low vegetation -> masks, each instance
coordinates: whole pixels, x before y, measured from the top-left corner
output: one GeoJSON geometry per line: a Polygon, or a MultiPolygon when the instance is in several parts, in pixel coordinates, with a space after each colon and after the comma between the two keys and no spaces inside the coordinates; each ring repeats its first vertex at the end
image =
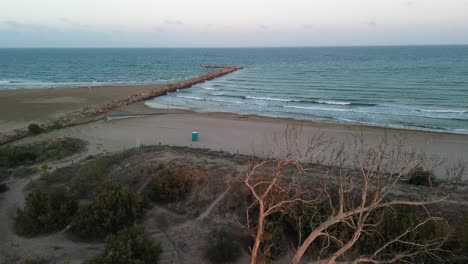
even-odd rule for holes
{"type": "Polygon", "coordinates": [[[93,199],[97,189],[107,178],[110,168],[122,160],[122,154],[117,154],[119,155],[107,156],[91,157],[83,162],[66,167],[56,169],[56,170],[50,173],[46,177],[42,177],[28,185],[28,189],[32,190],[37,189],[45,188],[53,186],[66,186],[80,199],[93,199]]]}
{"type": "Polygon", "coordinates": [[[40,162],[49,161],[60,160],[84,150],[86,143],[82,140],[74,138],[64,138],[59,140],[36,142],[38,143],[13,146],[0,147],[0,167],[7,168],[13,168],[24,165],[29,165],[40,162]]]}
{"type": "Polygon", "coordinates": [[[1,183],[0,186],[0,193],[3,193],[9,190],[9,188],[6,183],[1,183]]]}
{"type": "Polygon", "coordinates": [[[77,175],[73,177],[69,184],[72,189],[81,195],[85,195],[91,190],[92,190],[100,184],[101,184],[109,168],[118,161],[118,157],[102,156],[88,162],[81,166],[77,171],[78,171],[77,175]]]}
{"type": "MultiPolygon", "coordinates": [[[[159,207],[147,212],[144,222],[149,228],[165,226],[168,235],[181,254],[183,258],[194,255],[194,262],[230,263],[238,261],[241,255],[250,253],[254,245],[259,223],[259,204],[245,182],[246,163],[239,158],[199,149],[159,146],[144,146],[139,151],[129,150],[122,154],[107,156],[90,157],[83,162],[57,170],[31,184],[33,191],[53,187],[66,186],[71,194],[80,198],[84,205],[76,209],[65,225],[70,225],[69,231],[77,237],[87,240],[106,240],[106,248],[103,254],[86,262],[91,264],[112,263],[156,263],[162,248],[143,232],[143,227],[134,225],[141,223],[144,203],[137,189],[157,204],[144,204],[159,207]],[[203,230],[178,227],[181,222],[195,221],[221,193],[225,191],[228,185],[229,190],[220,203],[212,207],[200,226],[203,230]],[[200,237],[206,237],[207,247],[201,250],[196,243],[200,237]],[[248,234],[249,238],[243,238],[238,234],[248,234]],[[243,230],[239,229],[239,224],[245,225],[243,230]],[[226,229],[215,230],[220,225],[226,229]]],[[[364,223],[358,216],[349,217],[327,228],[306,250],[304,259],[318,259],[329,256],[341,248],[344,242],[350,241],[355,234],[359,222],[366,228],[359,236],[352,247],[337,261],[346,261],[362,256],[372,256],[377,250],[382,256],[374,257],[374,261],[385,261],[384,257],[400,252],[419,251],[413,256],[406,256],[404,260],[413,263],[466,263],[468,248],[468,215],[465,208],[450,205],[449,214],[432,205],[423,208],[403,205],[374,208],[372,214],[366,214],[364,223]],[[410,233],[379,251],[389,241],[411,229],[410,233]],[[413,242],[419,245],[430,245],[426,248],[412,246],[413,242]],[[438,218],[444,216],[448,221],[438,218]]],[[[340,203],[340,186],[329,181],[312,182],[310,175],[297,173],[297,182],[289,182],[292,169],[286,168],[279,175],[286,178],[278,180],[281,188],[274,189],[265,204],[269,206],[278,202],[287,201],[288,206],[272,213],[265,219],[259,247],[258,263],[285,259],[304,242],[305,238],[319,226],[338,213],[336,205],[340,203]],[[326,186],[329,195],[313,199],[326,186]],[[284,193],[291,186],[296,188],[284,193]]],[[[433,187],[436,180],[432,173],[417,167],[402,174],[403,182],[433,187]]],[[[431,188],[415,188],[401,183],[402,188],[415,190],[415,194],[405,194],[399,189],[389,198],[411,198],[431,188]]],[[[355,208],[362,197],[358,191],[347,193],[344,209],[355,208]]],[[[335,175],[330,167],[312,164],[314,177],[335,175]]],[[[275,160],[272,167],[260,168],[251,186],[263,181],[265,175],[274,172],[275,160]]],[[[39,213],[30,215],[23,225],[27,227],[43,216],[39,213]]],[[[260,194],[266,189],[258,188],[260,194]]],[[[344,170],[347,174],[353,171],[344,170]]]]}
{"type": "Polygon", "coordinates": [[[29,237],[40,234],[52,232],[63,229],[65,227],[70,223],[72,217],[78,208],[78,204],[76,200],[66,188],[50,188],[52,189],[40,190],[35,190],[29,193],[26,199],[24,209],[18,209],[15,219],[15,229],[16,233],[22,236],[29,237]]]}
{"type": "Polygon", "coordinates": [[[76,235],[85,239],[100,239],[105,238],[108,234],[113,234],[136,223],[142,214],[142,202],[138,194],[130,192],[126,188],[107,182],[97,190],[95,201],[91,204],[80,207],[73,219],[71,225],[71,231],[76,235]]]}
{"type": "Polygon", "coordinates": [[[167,169],[159,172],[154,175],[152,181],[152,191],[150,194],[151,199],[157,202],[173,202],[181,200],[190,192],[193,183],[191,178],[189,174],[191,173],[190,171],[181,169],[173,169],[169,170],[167,169]]]}
{"type": "Polygon", "coordinates": [[[106,248],[104,254],[85,262],[87,264],[149,264],[158,263],[158,258],[162,251],[160,245],[153,241],[149,236],[144,233],[142,226],[134,226],[132,227],[126,228],[120,231],[116,234],[107,236],[106,241],[106,248]]]}
{"type": "Polygon", "coordinates": [[[224,263],[233,262],[237,260],[241,256],[242,252],[242,243],[238,236],[229,231],[223,230],[217,230],[210,233],[208,243],[209,243],[206,255],[207,258],[214,263],[224,263]]]}
{"type": "Polygon", "coordinates": [[[425,186],[429,187],[433,186],[437,186],[437,180],[435,176],[431,171],[425,170],[421,167],[416,167],[411,171],[410,176],[408,182],[410,184],[420,186],[425,186]]]}
{"type": "Polygon", "coordinates": [[[32,123],[29,125],[28,126],[28,133],[32,135],[36,135],[41,133],[44,132],[44,129],[39,126],[38,124],[32,123]]]}

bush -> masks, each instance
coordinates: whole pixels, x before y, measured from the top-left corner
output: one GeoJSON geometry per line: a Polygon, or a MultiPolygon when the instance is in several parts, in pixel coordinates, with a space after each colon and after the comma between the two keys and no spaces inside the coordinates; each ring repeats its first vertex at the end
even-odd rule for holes
{"type": "Polygon", "coordinates": [[[41,128],[38,124],[33,123],[28,126],[28,132],[29,134],[34,135],[42,133],[45,130],[41,128]]]}
{"type": "Polygon", "coordinates": [[[9,190],[9,189],[6,183],[1,183],[0,186],[0,193],[3,193],[9,190]]]}
{"type": "Polygon", "coordinates": [[[422,186],[436,186],[436,180],[437,180],[434,174],[430,171],[425,170],[421,167],[415,167],[410,174],[410,177],[408,183],[413,185],[422,186]]]}
{"type": "Polygon", "coordinates": [[[215,263],[220,263],[233,262],[242,254],[241,245],[239,238],[235,235],[227,231],[223,230],[221,230],[210,233],[209,246],[206,255],[208,259],[215,263]]]}
{"type": "Polygon", "coordinates": [[[138,226],[132,226],[134,227],[124,229],[114,235],[109,235],[106,239],[106,248],[103,255],[90,260],[85,263],[89,264],[148,264],[157,263],[158,258],[162,251],[160,245],[156,243],[148,236],[144,232],[142,227],[138,226]]]}
{"type": "Polygon", "coordinates": [[[73,215],[76,211],[78,207],[76,199],[71,195],[69,191],[63,188],[53,188],[46,190],[35,190],[27,195],[24,209],[18,209],[15,219],[15,230],[17,234],[28,237],[44,233],[48,233],[62,229],[69,224],[73,215]]]}
{"type": "Polygon", "coordinates": [[[113,185],[112,183],[106,183],[98,190],[94,203],[81,207],[75,216],[72,221],[71,230],[74,234],[86,239],[103,238],[109,234],[113,234],[124,228],[131,226],[140,218],[142,210],[142,203],[138,194],[130,192],[122,186],[113,185]]]}
{"type": "Polygon", "coordinates": [[[192,186],[192,182],[190,178],[186,175],[186,171],[181,169],[176,169],[172,170],[164,170],[160,172],[153,176],[152,185],[152,191],[150,195],[151,199],[157,202],[173,202],[181,200],[190,192],[192,186]]]}

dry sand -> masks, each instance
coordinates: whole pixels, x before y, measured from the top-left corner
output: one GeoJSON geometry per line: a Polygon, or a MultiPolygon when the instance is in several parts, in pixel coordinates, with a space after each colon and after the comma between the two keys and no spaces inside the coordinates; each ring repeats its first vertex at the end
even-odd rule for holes
{"type": "Polygon", "coordinates": [[[349,145],[353,140],[353,135],[362,133],[368,144],[374,144],[381,138],[385,136],[389,139],[390,144],[394,144],[397,140],[404,140],[408,145],[429,155],[440,157],[449,161],[462,161],[468,163],[468,136],[461,135],[369,127],[348,126],[284,119],[221,113],[198,113],[176,109],[153,109],[146,106],[141,102],[112,111],[108,115],[117,116],[135,116],[130,118],[116,119],[108,121],[100,121],[59,130],[32,138],[23,139],[19,142],[62,136],[71,136],[81,138],[90,142],[90,147],[97,148],[98,152],[113,152],[135,147],[139,144],[148,145],[162,144],[206,148],[244,154],[259,154],[271,145],[273,134],[282,134],[288,125],[302,128],[301,137],[301,142],[304,147],[308,140],[315,135],[322,134],[330,138],[335,142],[343,142],[349,145]],[[192,131],[199,131],[199,142],[191,142],[192,131]]]}
{"type": "Polygon", "coordinates": [[[123,86],[105,87],[61,88],[39,89],[0,90],[0,133],[27,126],[30,123],[41,123],[48,120],[55,119],[61,115],[81,109],[88,106],[94,106],[133,94],[160,87],[165,87],[165,85],[145,85],[141,86],[123,86]]]}

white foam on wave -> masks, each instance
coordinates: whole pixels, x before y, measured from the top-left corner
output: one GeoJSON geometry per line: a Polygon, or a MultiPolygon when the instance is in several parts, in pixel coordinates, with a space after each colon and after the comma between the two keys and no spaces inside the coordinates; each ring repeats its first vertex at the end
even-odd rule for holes
{"type": "Polygon", "coordinates": [[[212,87],[199,87],[204,90],[205,90],[220,91],[221,89],[216,88],[212,87]]]}
{"type": "Polygon", "coordinates": [[[321,104],[338,105],[351,105],[351,102],[336,101],[322,100],[317,100],[316,102],[321,104]]]}
{"type": "Polygon", "coordinates": [[[151,108],[158,109],[174,109],[189,110],[189,108],[182,107],[180,106],[170,104],[162,103],[155,101],[146,101],[144,104],[151,108]]]}
{"type": "Polygon", "coordinates": [[[334,108],[314,107],[302,106],[286,105],[282,106],[285,108],[293,108],[298,109],[311,110],[328,111],[348,112],[350,110],[346,109],[334,108]]]}
{"type": "Polygon", "coordinates": [[[279,98],[263,97],[247,96],[245,96],[246,99],[261,100],[274,101],[289,102],[300,101],[298,100],[287,99],[279,98]]]}
{"type": "Polygon", "coordinates": [[[468,113],[468,110],[454,110],[438,109],[418,109],[416,110],[420,112],[437,113],[468,113]]]}
{"type": "Polygon", "coordinates": [[[175,97],[189,99],[200,100],[204,100],[204,98],[197,97],[193,96],[186,96],[178,95],[175,97]]]}

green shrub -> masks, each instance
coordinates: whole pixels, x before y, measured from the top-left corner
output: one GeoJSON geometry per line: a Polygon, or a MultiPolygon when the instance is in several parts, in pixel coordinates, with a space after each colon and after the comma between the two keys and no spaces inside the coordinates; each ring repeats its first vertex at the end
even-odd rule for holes
{"type": "Polygon", "coordinates": [[[44,233],[48,233],[62,229],[68,225],[73,215],[77,211],[78,205],[76,199],[71,195],[69,191],[63,188],[53,188],[46,190],[35,190],[27,195],[24,209],[18,209],[15,219],[15,230],[17,234],[28,237],[44,233]]]}
{"type": "Polygon", "coordinates": [[[28,133],[32,135],[34,135],[42,133],[45,130],[38,125],[38,124],[33,123],[28,126],[28,133]]]}
{"type": "Polygon", "coordinates": [[[0,186],[0,193],[3,193],[9,190],[9,189],[6,183],[1,183],[0,186]]]}
{"type": "Polygon", "coordinates": [[[103,255],[84,262],[90,264],[150,264],[157,263],[159,255],[161,254],[162,250],[159,244],[155,243],[150,237],[145,234],[141,226],[134,226],[122,230],[114,235],[109,235],[106,239],[106,248],[103,255]]]}
{"type": "Polygon", "coordinates": [[[187,170],[177,169],[172,170],[164,170],[160,172],[153,176],[152,183],[152,191],[150,194],[151,199],[157,202],[173,202],[181,200],[190,192],[192,186],[192,182],[190,178],[187,174],[187,170]]]}
{"type": "Polygon", "coordinates": [[[113,234],[124,228],[131,226],[140,218],[142,211],[142,203],[138,194],[130,192],[125,187],[114,185],[111,183],[105,183],[97,192],[96,199],[92,204],[81,207],[73,219],[71,226],[71,231],[75,234],[83,238],[88,239],[103,238],[109,234],[113,234]]]}
{"type": "Polygon", "coordinates": [[[409,184],[420,186],[436,186],[436,180],[437,180],[434,174],[430,171],[425,170],[421,167],[415,167],[410,174],[410,177],[408,181],[409,184]]]}
{"type": "Polygon", "coordinates": [[[207,250],[206,257],[214,263],[218,263],[235,262],[242,253],[240,240],[237,236],[230,232],[224,230],[220,230],[211,233],[209,240],[209,246],[207,250]]]}

